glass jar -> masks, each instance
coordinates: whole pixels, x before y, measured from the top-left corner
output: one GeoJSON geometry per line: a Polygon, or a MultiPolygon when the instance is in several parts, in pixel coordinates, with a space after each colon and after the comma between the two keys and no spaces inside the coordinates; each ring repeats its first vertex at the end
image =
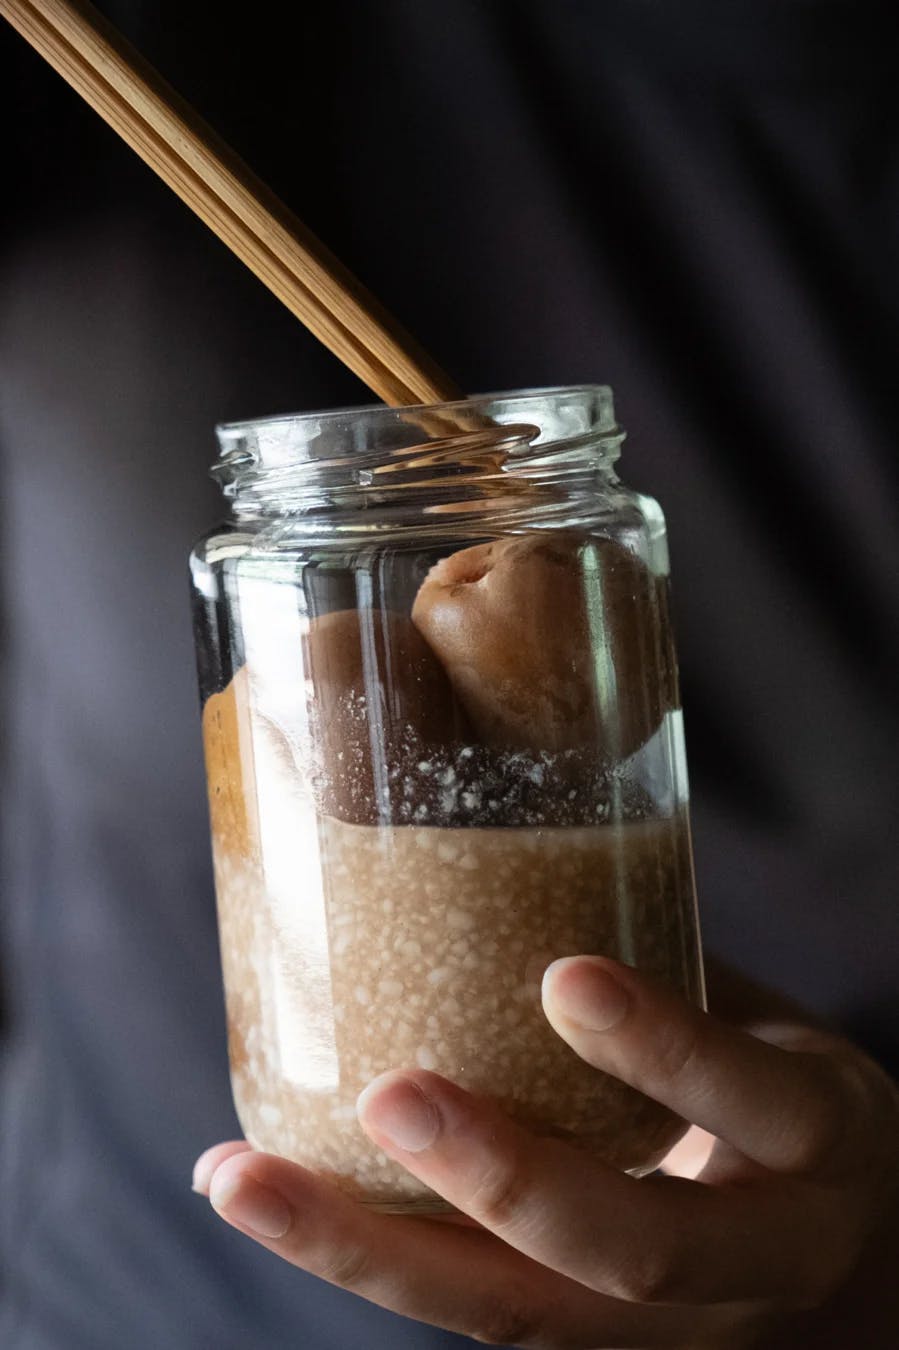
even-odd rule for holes
{"type": "Polygon", "coordinates": [[[371,1145],[355,1120],[356,1095],[376,1074],[391,1068],[421,1066],[494,1098],[527,1128],[565,1138],[636,1174],[653,1169],[686,1127],[662,1107],[583,1063],[552,1031],[541,1009],[540,980],[549,961],[568,954],[603,953],[654,973],[699,1003],[703,996],[691,853],[682,723],[669,615],[666,529],[657,503],[622,486],[613,469],[623,440],[606,387],[576,387],[490,396],[435,408],[366,408],[263,420],[219,428],[221,457],[213,472],[232,501],[231,519],[195,546],[191,567],[233,1091],[242,1128],[253,1147],[292,1158],[381,1209],[437,1209],[437,1197],[371,1145]]]}

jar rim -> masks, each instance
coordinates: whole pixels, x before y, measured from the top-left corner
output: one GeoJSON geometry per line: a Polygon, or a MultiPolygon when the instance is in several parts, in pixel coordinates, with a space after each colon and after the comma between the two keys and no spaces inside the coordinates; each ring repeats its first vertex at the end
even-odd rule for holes
{"type": "Polygon", "coordinates": [[[269,415],[262,417],[237,420],[216,424],[215,431],[221,445],[225,440],[230,444],[237,438],[243,439],[254,432],[301,426],[306,422],[324,423],[329,427],[336,427],[348,419],[364,418],[366,425],[389,424],[411,413],[464,411],[468,413],[485,410],[484,405],[519,403],[540,400],[570,400],[578,395],[593,400],[598,415],[593,428],[597,433],[616,429],[612,388],[608,385],[587,382],[573,385],[551,385],[508,391],[490,392],[439,404],[414,404],[395,406],[374,403],[342,406],[338,408],[269,415]]]}

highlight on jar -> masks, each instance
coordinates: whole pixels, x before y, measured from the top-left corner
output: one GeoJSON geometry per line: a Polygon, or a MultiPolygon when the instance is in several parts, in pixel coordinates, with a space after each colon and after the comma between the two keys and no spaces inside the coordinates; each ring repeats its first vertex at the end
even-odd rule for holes
{"type": "Polygon", "coordinates": [[[369,409],[225,427],[219,475],[232,499],[232,519],[198,544],[192,558],[204,735],[233,1089],[239,1118],[250,1144],[309,1166],[364,1202],[394,1210],[438,1210],[444,1203],[369,1142],[356,1121],[355,1098],[374,1076],[390,1068],[421,1066],[494,1098],[529,1129],[566,1139],[635,1174],[652,1170],[686,1129],[669,1111],[582,1062],[552,1031],[541,1009],[540,979],[552,959],[582,953],[606,954],[658,975],[698,1002],[703,994],[688,815],[688,798],[663,519],[656,502],[623,486],[614,468],[622,438],[608,389],[587,387],[468,400],[465,417],[482,417],[485,430],[446,431],[452,408],[369,409]]]}

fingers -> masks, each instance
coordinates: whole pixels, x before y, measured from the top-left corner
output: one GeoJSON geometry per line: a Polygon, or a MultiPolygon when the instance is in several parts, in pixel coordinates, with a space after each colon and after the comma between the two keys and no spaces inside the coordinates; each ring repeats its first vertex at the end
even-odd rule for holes
{"type": "Polygon", "coordinates": [[[772,1171],[802,1175],[823,1175],[841,1159],[850,1107],[834,1067],[827,1057],[787,1051],[712,1018],[658,982],[606,958],[584,956],[555,961],[544,974],[543,1005],[551,1025],[584,1060],[635,1087],[772,1171]]]}
{"type": "Polygon", "coordinates": [[[192,1181],[192,1189],[199,1194],[208,1195],[211,1179],[217,1167],[229,1157],[251,1150],[251,1146],[244,1139],[220,1143],[206,1150],[198,1159],[194,1167],[192,1181]]]}
{"type": "Polygon", "coordinates": [[[223,1217],[297,1265],[394,1310],[484,1339],[529,1346],[671,1345],[672,1320],[688,1312],[691,1336],[739,1300],[814,1301],[824,1274],[840,1268],[852,1243],[837,1240],[852,1223],[834,1225],[833,1163],[850,1094],[822,1056],[787,1051],[719,1023],[638,973],[602,958],[580,957],[553,963],[545,979],[544,1002],[551,1024],[583,1058],[670,1106],[766,1169],[825,1177],[824,1183],[760,1175],[751,1185],[705,1185],[674,1179],[637,1181],[558,1141],[531,1136],[495,1108],[434,1074],[417,1071],[384,1075],[359,1098],[360,1121],[375,1143],[483,1229],[382,1216],[364,1210],[284,1160],[253,1153],[227,1157],[214,1171],[209,1196],[223,1217]]]}
{"type": "Polygon", "coordinates": [[[224,1159],[210,1179],[210,1201],[221,1217],[297,1267],[405,1316],[426,1321],[491,1344],[563,1350],[609,1347],[655,1347],[682,1343],[680,1338],[700,1327],[717,1327],[726,1315],[720,1310],[703,1311],[698,1324],[696,1313],[652,1308],[640,1309],[606,1298],[542,1268],[480,1229],[374,1213],[355,1203],[301,1169],[275,1156],[246,1151],[224,1159]]]}
{"type": "Polygon", "coordinates": [[[799,1205],[786,1182],[766,1188],[721,1188],[672,1179],[638,1181],[557,1140],[535,1137],[515,1124],[491,1102],[475,1098],[436,1074],[417,1070],[383,1075],[360,1096],[360,1121],[375,1143],[448,1201],[534,1261],[610,1297],[642,1304],[723,1303],[748,1298],[802,1299],[811,1279],[808,1268],[820,1253],[805,1228],[813,1219],[812,1202],[799,1205]]]}

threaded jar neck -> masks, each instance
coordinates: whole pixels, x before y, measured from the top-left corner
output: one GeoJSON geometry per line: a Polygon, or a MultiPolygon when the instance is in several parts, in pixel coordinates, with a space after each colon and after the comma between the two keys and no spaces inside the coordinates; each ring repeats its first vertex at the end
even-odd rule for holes
{"type": "Polygon", "coordinates": [[[375,406],[270,418],[218,426],[220,457],[212,469],[237,518],[322,517],[333,530],[339,519],[373,511],[394,529],[405,518],[438,515],[445,524],[453,514],[546,509],[580,491],[596,490],[598,477],[614,483],[613,469],[625,434],[616,424],[611,390],[604,386],[581,386],[485,395],[454,403],[396,408],[375,406]]]}

